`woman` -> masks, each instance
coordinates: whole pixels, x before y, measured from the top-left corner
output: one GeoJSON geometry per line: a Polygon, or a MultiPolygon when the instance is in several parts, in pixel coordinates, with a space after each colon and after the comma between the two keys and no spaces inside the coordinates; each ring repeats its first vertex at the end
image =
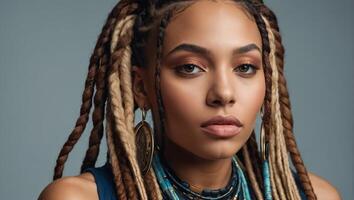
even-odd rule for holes
{"type": "Polygon", "coordinates": [[[143,1],[121,0],[111,12],[99,38],[91,59],[84,92],[80,116],[73,131],[61,151],[55,169],[54,182],[47,186],[38,199],[47,200],[70,199],[239,199],[341,199],[334,187],[321,178],[307,172],[300,155],[292,131],[292,117],[283,69],[283,49],[275,14],[260,1],[220,1],[216,0],[184,1],[143,1]],[[81,135],[87,123],[94,91],[93,129],[90,136],[90,142],[79,176],[61,178],[67,156],[81,135]],[[104,118],[109,153],[107,163],[101,167],[95,167],[103,131],[104,118]],[[262,116],[260,148],[259,152],[254,131],[257,114],[262,116]],[[152,111],[154,132],[144,120],[147,109],[152,111]],[[134,128],[134,112],[138,108],[143,112],[142,121],[134,128]],[[290,169],[288,152],[296,169],[290,169]]]}

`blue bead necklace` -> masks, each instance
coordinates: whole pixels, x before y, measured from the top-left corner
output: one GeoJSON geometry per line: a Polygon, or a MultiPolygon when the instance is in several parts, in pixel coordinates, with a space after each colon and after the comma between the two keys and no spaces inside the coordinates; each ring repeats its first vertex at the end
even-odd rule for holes
{"type": "Polygon", "coordinates": [[[228,188],[226,192],[215,197],[204,196],[191,190],[183,183],[176,177],[171,173],[168,167],[164,166],[161,160],[158,152],[156,152],[154,156],[152,165],[153,167],[161,189],[163,193],[164,198],[169,200],[192,199],[217,200],[226,199],[230,199],[237,200],[235,199],[251,200],[250,192],[248,186],[245,176],[242,170],[237,161],[236,157],[233,157],[233,175],[236,176],[232,178],[232,185],[228,188]]]}

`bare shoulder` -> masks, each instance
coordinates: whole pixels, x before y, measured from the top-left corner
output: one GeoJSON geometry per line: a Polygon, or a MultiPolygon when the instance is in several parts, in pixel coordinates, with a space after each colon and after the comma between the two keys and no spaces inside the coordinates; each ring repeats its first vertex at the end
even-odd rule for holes
{"type": "Polygon", "coordinates": [[[95,183],[94,178],[91,173],[84,173],[77,176],[72,176],[64,177],[54,181],[46,186],[39,196],[38,200],[98,200],[97,188],[95,183]]]}
{"type": "Polygon", "coordinates": [[[323,178],[319,176],[312,173],[309,173],[309,177],[314,188],[315,193],[318,199],[319,200],[341,200],[340,194],[339,193],[337,189],[326,180],[323,178]]]}

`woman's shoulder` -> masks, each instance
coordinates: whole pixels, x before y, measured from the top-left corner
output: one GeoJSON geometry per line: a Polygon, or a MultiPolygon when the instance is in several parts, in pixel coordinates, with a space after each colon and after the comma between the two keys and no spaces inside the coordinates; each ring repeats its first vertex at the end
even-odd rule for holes
{"type": "Polygon", "coordinates": [[[39,196],[38,200],[98,200],[97,188],[94,177],[91,173],[86,172],[76,176],[70,176],[61,178],[54,181],[45,187],[39,196]]]}
{"type": "Polygon", "coordinates": [[[340,200],[341,198],[339,193],[337,189],[331,184],[328,181],[321,177],[312,173],[309,173],[309,177],[313,186],[315,194],[316,194],[318,200],[340,200]]]}

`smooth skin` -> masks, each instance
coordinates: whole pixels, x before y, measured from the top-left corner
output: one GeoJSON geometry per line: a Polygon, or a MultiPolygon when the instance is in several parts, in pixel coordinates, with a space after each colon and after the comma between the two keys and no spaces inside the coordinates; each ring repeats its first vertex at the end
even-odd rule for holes
{"type": "MultiPolygon", "coordinates": [[[[231,172],[231,158],[246,142],[254,128],[256,117],[263,103],[265,92],[265,83],[261,52],[262,46],[261,37],[255,22],[240,6],[230,1],[215,1],[201,0],[193,4],[182,12],[172,18],[170,23],[166,29],[161,64],[161,91],[164,104],[166,117],[165,132],[161,137],[164,148],[163,154],[170,166],[181,179],[186,181],[196,188],[205,188],[216,189],[224,187],[228,182],[231,172]],[[216,138],[204,133],[200,126],[203,122],[217,115],[237,117],[244,125],[240,133],[228,138],[216,138]],[[204,14],[207,9],[208,15],[204,14]]],[[[75,199],[98,199],[96,186],[93,176],[89,173],[84,173],[78,176],[61,178],[47,186],[39,197],[40,200],[75,199]]],[[[152,109],[153,117],[157,119],[157,107],[154,83],[154,72],[157,60],[148,59],[147,66],[144,68],[133,66],[134,78],[133,88],[135,99],[139,106],[152,109]]],[[[339,194],[333,186],[322,178],[310,173],[310,177],[317,196],[319,200],[333,200],[340,199],[339,194]]],[[[151,39],[148,44],[147,58],[154,58],[156,40],[151,39]]]]}

